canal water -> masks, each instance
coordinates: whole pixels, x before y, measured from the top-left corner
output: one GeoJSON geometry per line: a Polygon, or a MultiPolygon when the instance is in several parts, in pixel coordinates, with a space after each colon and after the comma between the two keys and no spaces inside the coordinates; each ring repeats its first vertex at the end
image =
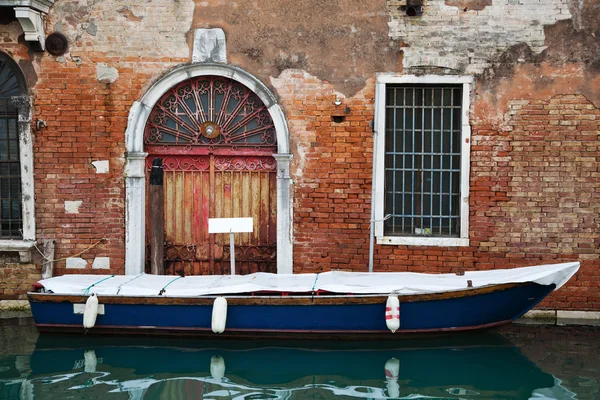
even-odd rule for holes
{"type": "Polygon", "coordinates": [[[27,399],[163,399],[167,400],[188,399],[218,400],[225,399],[390,399],[600,399],[600,328],[514,325],[489,332],[465,335],[461,334],[405,340],[356,342],[302,341],[213,341],[173,338],[75,336],[38,334],[30,318],[4,315],[0,319],[0,400],[27,399]]]}

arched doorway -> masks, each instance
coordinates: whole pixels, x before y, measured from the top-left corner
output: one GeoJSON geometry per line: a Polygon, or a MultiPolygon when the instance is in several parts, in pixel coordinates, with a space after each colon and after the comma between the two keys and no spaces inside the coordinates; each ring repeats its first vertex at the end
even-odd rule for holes
{"type": "MultiPolygon", "coordinates": [[[[125,134],[127,151],[125,171],[126,193],[126,247],[125,274],[137,274],[143,272],[146,258],[145,232],[146,218],[146,183],[147,165],[155,155],[168,156],[159,151],[169,152],[170,145],[145,143],[146,130],[151,124],[151,115],[164,96],[175,88],[198,77],[205,80],[221,81],[230,86],[246,88],[245,93],[263,103],[262,115],[266,111],[271,120],[275,142],[263,141],[263,145],[255,145],[258,135],[248,140],[247,133],[258,127],[258,122],[247,127],[237,141],[244,136],[243,145],[231,146],[229,150],[222,149],[209,142],[214,131],[198,136],[198,143],[171,146],[180,149],[170,156],[196,157],[199,162],[193,168],[199,171],[204,167],[201,157],[209,157],[212,150],[215,175],[214,186],[219,187],[217,174],[221,173],[223,194],[226,188],[229,173],[232,180],[228,189],[235,191],[235,172],[228,168],[241,168],[242,164],[230,154],[231,161],[217,158],[227,156],[226,151],[237,151],[240,157],[245,156],[244,151],[250,149],[250,156],[270,158],[244,164],[246,169],[266,175],[269,183],[269,204],[275,203],[276,207],[270,207],[268,213],[275,213],[275,227],[270,222],[268,240],[272,242],[272,229],[276,232],[276,253],[275,260],[277,273],[292,273],[292,216],[291,183],[289,168],[292,156],[289,152],[289,135],[286,121],[275,97],[266,86],[250,74],[239,68],[224,64],[199,63],[178,67],[166,74],[151,87],[143,97],[132,105],[125,134]],[[275,196],[271,196],[273,184],[276,188],[275,196]],[[148,157],[148,150],[154,155],[148,157]]],[[[183,114],[179,111],[175,114],[180,126],[201,127],[207,120],[190,121],[186,110],[183,114]]],[[[200,273],[218,273],[221,271],[198,268],[200,273]]],[[[247,115],[243,113],[237,115],[235,123],[239,124],[247,115]]],[[[179,163],[177,167],[181,169],[190,167],[189,158],[183,164],[179,163]]],[[[201,253],[206,250],[196,245],[192,251],[201,253]]],[[[213,256],[218,257],[220,249],[215,246],[213,256]]],[[[268,249],[262,249],[262,257],[267,257],[268,249]]],[[[265,180],[258,179],[261,189],[265,180]]],[[[195,267],[186,266],[194,272],[195,267]]],[[[188,251],[187,246],[181,250],[188,251]]],[[[182,136],[190,136],[184,132],[182,136]]],[[[210,174],[210,158],[208,164],[210,174]]],[[[227,250],[223,249],[224,257],[227,250]]],[[[236,251],[236,265],[238,260],[236,251]]],[[[252,270],[249,266],[246,271],[252,270]]]]}
{"type": "MultiPolygon", "coordinates": [[[[273,122],[265,105],[256,94],[240,83],[226,77],[204,75],[191,78],[176,85],[166,92],[154,106],[146,125],[144,137],[145,149],[148,154],[146,165],[149,175],[153,159],[162,158],[164,168],[164,182],[165,272],[169,275],[181,270],[188,274],[225,274],[230,269],[229,234],[208,234],[208,218],[229,218],[252,217],[255,226],[252,233],[235,234],[236,273],[276,272],[276,210],[277,205],[276,162],[272,155],[277,152],[276,134],[273,122]]],[[[151,230],[156,220],[151,209],[147,209],[146,226],[151,230]]]]}

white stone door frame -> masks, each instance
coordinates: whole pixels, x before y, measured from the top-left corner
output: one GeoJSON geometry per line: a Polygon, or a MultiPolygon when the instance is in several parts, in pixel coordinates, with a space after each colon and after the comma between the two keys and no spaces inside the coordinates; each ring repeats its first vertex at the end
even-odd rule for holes
{"type": "Polygon", "coordinates": [[[135,101],[130,110],[125,137],[127,152],[125,170],[126,193],[125,212],[126,210],[125,274],[132,275],[144,272],[145,258],[145,228],[146,192],[145,161],[148,154],[144,152],[144,131],[150,113],[163,94],[182,81],[199,76],[220,76],[234,80],[244,85],[258,96],[266,106],[273,121],[276,131],[278,153],[273,155],[277,163],[277,273],[292,273],[292,217],[291,184],[289,169],[292,156],[289,150],[289,133],[284,115],[272,92],[256,78],[240,68],[224,64],[199,63],[179,66],[158,80],[144,95],[140,101],[135,101]]]}

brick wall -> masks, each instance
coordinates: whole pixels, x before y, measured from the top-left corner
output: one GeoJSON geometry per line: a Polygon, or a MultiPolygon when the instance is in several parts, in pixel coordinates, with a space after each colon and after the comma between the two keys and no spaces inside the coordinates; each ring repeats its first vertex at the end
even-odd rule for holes
{"type": "MultiPolygon", "coordinates": [[[[542,308],[596,310],[600,308],[598,245],[600,234],[597,230],[600,207],[600,195],[597,134],[599,130],[599,110],[582,95],[558,95],[546,100],[515,100],[510,102],[510,111],[502,126],[477,124],[473,126],[470,207],[470,247],[440,247],[376,245],[375,250],[375,271],[454,272],[458,269],[490,269],[580,260],[582,267],[576,278],[542,304],[542,308]]],[[[292,172],[294,183],[294,272],[317,272],[335,269],[366,271],[368,263],[370,203],[371,193],[372,133],[369,124],[373,117],[373,82],[353,98],[344,98],[328,84],[300,71],[292,71],[272,80],[287,114],[295,157],[292,172]],[[345,121],[337,123],[332,119],[336,115],[346,115],[345,121]],[[340,107],[333,104],[336,98],[343,99],[340,107]]]]}
{"type": "Polygon", "coordinates": [[[368,236],[371,190],[373,135],[370,123],[373,117],[374,80],[369,81],[365,89],[352,98],[347,98],[333,90],[333,86],[301,71],[288,71],[272,81],[287,113],[292,149],[294,156],[291,172],[294,182],[294,272],[319,272],[331,269],[365,270],[369,247],[368,236]],[[336,98],[343,102],[339,105],[335,105],[336,98]]]}
{"type": "Polygon", "coordinates": [[[40,279],[41,269],[40,264],[34,263],[23,264],[19,262],[19,253],[7,252],[5,253],[0,253],[0,300],[22,300],[26,299],[25,293],[31,289],[32,285],[40,279]]]}
{"type": "Polygon", "coordinates": [[[189,48],[186,42],[185,33],[191,21],[193,2],[184,0],[172,6],[159,3],[128,2],[127,6],[117,1],[100,2],[87,5],[77,1],[57,2],[48,19],[48,26],[62,32],[69,38],[70,48],[68,53],[60,57],[53,57],[45,52],[38,61],[37,83],[33,86],[35,117],[45,120],[48,126],[35,134],[34,148],[37,231],[38,240],[56,239],[56,275],[72,272],[107,273],[106,269],[91,269],[97,257],[108,258],[112,273],[124,273],[125,220],[124,205],[125,200],[124,165],[125,141],[124,134],[131,105],[143,95],[145,89],[166,70],[189,60],[189,48]],[[114,81],[99,81],[99,73],[106,68],[113,69],[118,75],[114,81]],[[67,270],[65,258],[82,258],[81,268],[67,270]],[[106,173],[98,173],[92,162],[108,160],[109,168],[106,173]],[[74,19],[68,16],[74,13],[78,16],[74,19]]]}
{"type": "Polygon", "coordinates": [[[569,289],[559,291],[545,305],[560,308],[598,309],[600,305],[599,281],[600,273],[598,260],[600,237],[598,230],[600,203],[599,165],[598,160],[599,150],[597,138],[600,127],[600,111],[582,95],[558,95],[546,100],[517,100],[509,102],[510,110],[506,124],[501,130],[478,125],[473,131],[471,189],[471,245],[477,249],[477,268],[497,268],[505,258],[520,265],[536,260],[541,263],[574,260],[581,261],[582,266],[575,280],[569,283],[569,289]]]}
{"type": "MultiPolygon", "coordinates": [[[[398,8],[401,2],[390,0],[331,10],[336,18],[324,18],[317,1],[258,1],[253,11],[235,4],[225,7],[219,1],[135,2],[107,1],[86,3],[73,0],[56,2],[46,20],[46,32],[60,31],[70,39],[70,51],[62,57],[31,53],[21,39],[18,21],[0,26],[3,50],[12,55],[26,73],[34,101],[33,118],[46,120],[47,127],[33,132],[34,150],[37,238],[56,240],[57,275],[70,272],[107,273],[106,269],[91,269],[95,259],[110,258],[111,273],[124,273],[125,220],[124,135],[130,108],[167,70],[190,61],[191,27],[224,27],[230,63],[246,69],[272,88],[284,110],[291,136],[294,221],[294,272],[315,272],[338,268],[366,271],[368,263],[373,134],[372,129],[375,72],[436,72],[477,75],[472,108],[471,247],[375,246],[376,271],[452,272],[457,269],[485,269],[575,260],[583,262],[578,278],[542,305],[564,309],[599,310],[598,203],[598,93],[584,88],[598,76],[590,55],[599,48],[590,30],[596,26],[589,0],[577,5],[567,0],[486,2],[429,0],[424,17],[408,18],[398,8]],[[82,258],[81,268],[66,269],[66,257],[82,258]],[[98,173],[92,162],[109,161],[108,173],[98,173]],[[100,82],[97,74],[108,71],[118,75],[100,82]],[[479,10],[460,6],[476,3],[479,10]]],[[[19,296],[19,277],[4,286],[3,296],[19,296]]],[[[22,276],[5,263],[4,276],[22,276]]]]}

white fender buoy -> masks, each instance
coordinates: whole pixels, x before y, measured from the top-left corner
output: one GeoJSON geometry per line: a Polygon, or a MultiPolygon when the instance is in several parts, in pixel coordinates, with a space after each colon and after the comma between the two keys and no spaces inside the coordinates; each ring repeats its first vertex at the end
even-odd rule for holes
{"type": "Polygon", "coordinates": [[[386,304],[386,312],[385,316],[386,320],[386,324],[389,330],[393,333],[400,328],[400,305],[399,300],[397,295],[389,295],[386,304]]]}
{"type": "Polygon", "coordinates": [[[227,315],[227,300],[223,297],[217,297],[213,303],[212,322],[212,331],[215,333],[223,333],[225,329],[226,325],[227,315]]]}
{"type": "Polygon", "coordinates": [[[400,387],[398,382],[399,372],[399,359],[391,358],[386,362],[385,367],[385,371],[386,379],[387,383],[388,397],[395,398],[400,397],[400,387]]]}
{"type": "Polygon", "coordinates": [[[90,329],[94,327],[98,313],[98,303],[99,305],[98,299],[95,293],[91,294],[87,300],[84,308],[83,321],[83,325],[85,329],[90,329]]]}
{"type": "Polygon", "coordinates": [[[224,359],[220,356],[213,356],[211,357],[210,368],[210,372],[212,377],[216,380],[220,381],[224,378],[225,374],[225,366],[224,359]]]}
{"type": "Polygon", "coordinates": [[[89,373],[93,373],[96,372],[97,366],[97,357],[94,350],[90,350],[86,350],[84,353],[84,371],[89,373]]]}

